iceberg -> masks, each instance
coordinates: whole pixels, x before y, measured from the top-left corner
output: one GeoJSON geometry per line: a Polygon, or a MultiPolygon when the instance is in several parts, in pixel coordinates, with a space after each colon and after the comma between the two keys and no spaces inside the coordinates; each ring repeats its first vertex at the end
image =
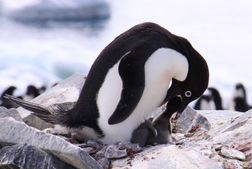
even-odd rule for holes
{"type": "Polygon", "coordinates": [[[45,21],[49,20],[66,21],[76,21],[87,20],[102,19],[106,19],[110,17],[110,11],[109,4],[104,0],[73,0],[69,1],[65,0],[61,1],[62,0],[36,0],[29,3],[17,5],[13,5],[4,1],[2,2],[5,9],[3,11],[3,15],[15,20],[22,21],[45,21]]]}

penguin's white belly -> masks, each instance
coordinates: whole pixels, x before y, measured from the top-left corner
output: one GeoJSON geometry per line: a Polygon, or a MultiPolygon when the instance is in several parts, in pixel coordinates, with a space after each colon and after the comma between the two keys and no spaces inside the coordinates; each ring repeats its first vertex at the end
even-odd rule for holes
{"type": "Polygon", "coordinates": [[[215,104],[213,100],[210,100],[209,102],[205,100],[203,100],[201,101],[200,110],[216,110],[216,108],[215,104]]]}
{"type": "Polygon", "coordinates": [[[188,65],[187,61],[185,57],[179,53],[171,49],[165,48],[161,48],[154,52],[149,58],[145,64],[145,87],[141,98],[136,108],[127,119],[120,123],[113,125],[108,125],[108,120],[115,110],[120,99],[122,88],[122,80],[118,72],[118,68],[120,61],[111,68],[108,72],[104,82],[101,87],[98,93],[97,98],[97,103],[100,115],[100,118],[98,119],[98,123],[104,134],[104,136],[101,141],[108,144],[113,143],[120,141],[130,141],[133,130],[141,123],[147,118],[151,116],[152,112],[160,105],[165,98],[168,89],[172,78],[176,77],[180,80],[185,80],[188,70],[188,65]],[[176,66],[183,66],[184,71],[178,72],[176,66]]]}

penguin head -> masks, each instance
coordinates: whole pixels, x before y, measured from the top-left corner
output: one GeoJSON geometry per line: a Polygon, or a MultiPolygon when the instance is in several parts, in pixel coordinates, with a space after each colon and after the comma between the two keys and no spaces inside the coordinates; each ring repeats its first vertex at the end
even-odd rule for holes
{"type": "Polygon", "coordinates": [[[15,86],[11,86],[8,88],[2,93],[1,97],[2,99],[4,95],[5,97],[5,94],[13,95],[14,90],[16,90],[16,87],[15,86]]]}
{"type": "Polygon", "coordinates": [[[237,83],[235,87],[234,97],[241,97],[245,99],[246,101],[246,91],[244,85],[241,83],[237,83]]]}
{"type": "Polygon", "coordinates": [[[181,53],[187,58],[189,66],[187,76],[184,81],[180,81],[176,79],[172,79],[172,83],[167,93],[167,98],[166,99],[168,100],[173,97],[180,96],[181,98],[181,103],[180,107],[177,112],[178,113],[177,117],[181,114],[190,102],[198,98],[204,93],[208,86],[209,78],[209,71],[207,63],[203,57],[195,50],[187,40],[181,37],[180,39],[179,37],[178,47],[177,47],[179,52],[181,53]]]}

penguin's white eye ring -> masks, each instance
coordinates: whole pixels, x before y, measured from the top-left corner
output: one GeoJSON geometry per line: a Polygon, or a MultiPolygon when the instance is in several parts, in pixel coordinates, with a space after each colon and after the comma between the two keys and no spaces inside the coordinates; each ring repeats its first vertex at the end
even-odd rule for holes
{"type": "Polygon", "coordinates": [[[186,97],[191,97],[192,93],[191,91],[186,91],[185,94],[186,97]]]}

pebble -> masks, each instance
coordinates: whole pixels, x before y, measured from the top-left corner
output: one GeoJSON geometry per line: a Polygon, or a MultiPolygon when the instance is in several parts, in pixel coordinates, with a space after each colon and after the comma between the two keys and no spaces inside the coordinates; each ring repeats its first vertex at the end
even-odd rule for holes
{"type": "Polygon", "coordinates": [[[128,155],[127,150],[126,148],[122,149],[121,148],[120,150],[118,145],[111,144],[113,145],[109,145],[105,152],[104,156],[107,158],[112,159],[119,159],[117,158],[127,157],[128,155]]]}
{"type": "Polygon", "coordinates": [[[246,159],[246,155],[242,152],[235,149],[231,148],[222,147],[220,153],[220,155],[233,159],[236,159],[245,161],[246,159]]]}
{"type": "Polygon", "coordinates": [[[234,160],[233,160],[229,159],[231,160],[226,160],[223,162],[223,166],[221,166],[225,169],[243,169],[243,168],[239,163],[238,161],[234,160]]]}

